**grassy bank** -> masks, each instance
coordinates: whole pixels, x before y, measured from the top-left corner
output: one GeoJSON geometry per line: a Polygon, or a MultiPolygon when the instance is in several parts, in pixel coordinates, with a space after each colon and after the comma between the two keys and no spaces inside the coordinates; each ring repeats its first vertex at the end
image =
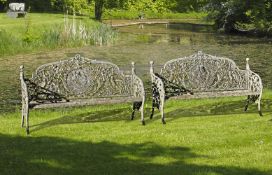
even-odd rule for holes
{"type": "Polygon", "coordinates": [[[63,14],[48,14],[30,13],[25,18],[21,18],[13,19],[6,16],[6,14],[0,14],[0,40],[1,44],[0,49],[0,56],[17,54],[20,53],[28,53],[40,51],[51,50],[61,48],[78,47],[88,45],[97,45],[108,44],[113,42],[116,35],[116,33],[108,26],[92,20],[87,17],[75,17],[75,20],[73,20],[72,16],[67,16],[65,19],[63,14]]]}
{"type": "Polygon", "coordinates": [[[20,126],[20,111],[0,117],[0,153],[1,157],[0,162],[1,173],[6,174],[122,174],[151,174],[222,175],[250,175],[268,175],[272,174],[271,164],[272,160],[271,99],[272,91],[265,90],[263,105],[264,117],[258,117],[256,105],[251,105],[247,113],[243,113],[244,97],[177,101],[171,100],[166,103],[166,125],[161,124],[158,111],[153,121],[148,119],[151,110],[147,107],[145,114],[147,126],[140,126],[138,112],[136,121],[129,121],[131,109],[130,104],[112,105],[50,110],[37,110],[31,111],[31,136],[26,136],[24,130],[20,126]]]}
{"type": "MultiPolygon", "coordinates": [[[[72,37],[73,17],[68,15],[69,25],[65,26],[64,14],[32,13],[27,14],[26,18],[20,18],[14,19],[10,18],[4,13],[0,13],[0,40],[1,44],[0,49],[0,56],[14,55],[22,53],[34,53],[36,52],[53,50],[63,48],[79,47],[87,45],[105,45],[113,43],[117,35],[109,26],[102,24],[91,19],[87,16],[79,16],[75,17],[75,23],[77,27],[77,31],[80,32],[84,28],[87,32],[89,37],[86,39],[80,34],[72,37]],[[65,31],[67,27],[70,32],[65,31]],[[84,27],[80,27],[80,25],[84,25],[84,27]]],[[[163,19],[186,22],[201,23],[203,23],[206,13],[197,13],[193,12],[184,14],[180,13],[161,13],[145,12],[144,17],[146,20],[163,19]]],[[[119,21],[124,19],[133,20],[138,19],[139,15],[137,11],[106,10],[103,16],[103,20],[109,20],[105,23],[115,23],[111,21],[118,19],[119,21]]],[[[122,21],[118,23],[124,23],[122,21]]]]}
{"type": "Polygon", "coordinates": [[[103,14],[103,19],[107,20],[108,19],[131,19],[129,20],[135,19],[139,19],[139,14],[143,15],[144,18],[149,19],[189,19],[204,20],[207,15],[207,13],[201,12],[197,12],[179,13],[172,13],[168,12],[162,13],[155,13],[151,11],[141,12],[141,13],[137,11],[116,10],[106,10],[103,14]]]}

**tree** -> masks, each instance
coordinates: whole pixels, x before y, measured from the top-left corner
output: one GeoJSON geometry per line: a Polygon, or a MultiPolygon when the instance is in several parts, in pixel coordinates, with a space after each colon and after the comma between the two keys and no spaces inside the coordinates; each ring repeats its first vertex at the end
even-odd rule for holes
{"type": "Polygon", "coordinates": [[[0,11],[3,11],[5,9],[5,5],[7,0],[0,0],[0,11]]]}
{"type": "Polygon", "coordinates": [[[212,0],[207,7],[209,11],[209,18],[214,20],[216,25],[218,29],[221,29],[227,33],[240,32],[250,32],[252,31],[265,32],[265,30],[269,31],[272,27],[272,13],[271,15],[272,8],[272,4],[271,0],[257,0],[259,1],[251,0],[224,0],[222,1],[212,0]],[[240,27],[246,24],[255,27],[251,31],[247,28],[240,27]]]}
{"type": "Polygon", "coordinates": [[[95,19],[101,21],[103,12],[103,8],[105,1],[106,0],[95,0],[95,19]]]}

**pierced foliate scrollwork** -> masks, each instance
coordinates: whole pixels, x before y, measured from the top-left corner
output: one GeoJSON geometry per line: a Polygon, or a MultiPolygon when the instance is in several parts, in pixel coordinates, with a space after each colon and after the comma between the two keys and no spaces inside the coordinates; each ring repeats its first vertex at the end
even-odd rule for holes
{"type": "Polygon", "coordinates": [[[133,77],[132,83],[133,89],[133,93],[134,97],[144,97],[145,95],[145,93],[143,83],[141,79],[137,76],[135,74],[131,77],[133,77]]]}
{"type": "Polygon", "coordinates": [[[144,110],[145,96],[145,92],[143,82],[136,74],[135,71],[135,65],[133,61],[132,64],[132,87],[133,92],[132,92],[134,97],[140,97],[141,99],[141,101],[137,101],[133,102],[133,111],[131,117],[132,121],[134,117],[135,110],[139,110],[141,113],[141,121],[143,125],[145,125],[144,116],[144,110]]]}
{"type": "MultiPolygon", "coordinates": [[[[154,108],[158,108],[161,111],[163,111],[163,105],[165,101],[171,97],[178,96],[185,94],[189,94],[193,95],[193,92],[189,90],[188,90],[181,86],[177,84],[171,82],[166,79],[160,75],[156,73],[151,73],[152,81],[152,112],[150,118],[152,118],[154,113],[154,108]]],[[[163,113],[162,114],[162,122],[165,123],[163,113]]]]}
{"type": "Polygon", "coordinates": [[[239,69],[233,61],[227,58],[213,56],[200,52],[191,56],[172,60],[166,63],[161,71],[161,75],[171,82],[178,84],[182,86],[187,89],[191,90],[195,92],[200,91],[213,91],[236,90],[247,89],[246,71],[239,69]]]}
{"type": "Polygon", "coordinates": [[[250,91],[255,92],[259,92],[260,94],[263,88],[262,81],[259,75],[255,73],[250,70],[248,70],[249,74],[249,79],[248,83],[249,87],[248,87],[250,91]]]}
{"type": "Polygon", "coordinates": [[[154,110],[155,107],[159,109],[161,113],[161,119],[163,123],[165,123],[164,116],[164,108],[165,94],[165,90],[163,81],[154,73],[153,65],[153,61],[151,61],[150,64],[150,71],[152,86],[152,112],[150,118],[151,119],[153,118],[154,110]]]}
{"type": "Polygon", "coordinates": [[[86,59],[77,55],[76,57],[71,59],[53,63],[44,65],[38,68],[30,80],[32,82],[42,89],[45,89],[50,92],[54,92],[69,99],[70,98],[80,98],[97,97],[120,96],[131,96],[131,83],[132,81],[131,76],[127,76],[122,73],[117,66],[111,63],[86,59]]]}
{"type": "Polygon", "coordinates": [[[170,97],[179,96],[185,94],[189,94],[193,95],[193,92],[183,87],[178,84],[172,82],[168,80],[162,76],[156,73],[154,74],[163,82],[165,94],[165,100],[169,99],[170,97]]]}
{"type": "Polygon", "coordinates": [[[39,103],[49,102],[54,103],[56,103],[64,100],[66,101],[70,101],[67,98],[57,93],[44,88],[39,86],[28,79],[25,79],[25,83],[26,82],[29,94],[29,101],[35,101],[39,103]]]}

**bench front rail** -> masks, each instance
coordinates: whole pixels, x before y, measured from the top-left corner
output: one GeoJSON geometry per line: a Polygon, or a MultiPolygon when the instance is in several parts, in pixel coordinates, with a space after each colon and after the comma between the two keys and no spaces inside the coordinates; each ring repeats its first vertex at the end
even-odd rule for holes
{"type": "Polygon", "coordinates": [[[143,107],[145,100],[145,94],[142,80],[135,74],[135,67],[133,62],[132,65],[132,74],[126,75],[121,71],[119,70],[118,66],[109,62],[92,60],[76,55],[75,57],[67,60],[46,64],[41,66],[35,71],[30,79],[25,78],[24,73],[23,66],[21,66],[20,78],[21,82],[22,98],[22,127],[24,126],[24,122],[26,119],[26,129],[29,134],[29,109],[34,108],[42,108],[65,107],[100,104],[109,104],[127,102],[133,102],[133,112],[131,118],[133,119],[135,110],[140,110],[142,123],[144,124],[143,107]]]}
{"type": "Polygon", "coordinates": [[[262,90],[263,88],[261,79],[259,75],[250,70],[249,63],[249,59],[246,59],[246,70],[242,70],[237,67],[234,61],[228,58],[218,57],[198,52],[198,53],[187,57],[171,60],[166,63],[159,74],[154,72],[153,67],[153,61],[150,62],[150,72],[153,92],[152,109],[151,119],[154,112],[154,108],[158,108],[160,110],[162,118],[162,122],[165,123],[163,110],[166,99],[171,98],[181,99],[202,98],[232,96],[248,96],[245,110],[247,110],[248,106],[251,102],[257,102],[259,114],[262,115],[261,110],[261,102],[262,90]]]}

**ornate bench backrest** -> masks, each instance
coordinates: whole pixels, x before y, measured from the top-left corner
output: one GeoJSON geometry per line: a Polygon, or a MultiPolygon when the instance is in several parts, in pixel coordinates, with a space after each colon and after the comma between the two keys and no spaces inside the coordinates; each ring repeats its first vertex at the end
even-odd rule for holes
{"type": "Polygon", "coordinates": [[[182,86],[187,89],[194,91],[192,92],[203,91],[220,91],[243,90],[249,90],[248,79],[248,75],[246,70],[240,70],[233,61],[227,58],[213,56],[199,52],[198,53],[187,57],[172,60],[167,62],[164,66],[161,71],[161,75],[168,80],[182,86]]]}
{"type": "Polygon", "coordinates": [[[72,98],[88,98],[124,96],[133,96],[132,85],[132,81],[133,75],[124,75],[114,63],[92,60],[85,58],[79,56],[81,55],[76,55],[75,57],[67,60],[47,64],[40,66],[32,76],[30,80],[37,87],[43,90],[44,93],[48,92],[49,93],[53,92],[62,96],[69,99],[72,98]]]}

